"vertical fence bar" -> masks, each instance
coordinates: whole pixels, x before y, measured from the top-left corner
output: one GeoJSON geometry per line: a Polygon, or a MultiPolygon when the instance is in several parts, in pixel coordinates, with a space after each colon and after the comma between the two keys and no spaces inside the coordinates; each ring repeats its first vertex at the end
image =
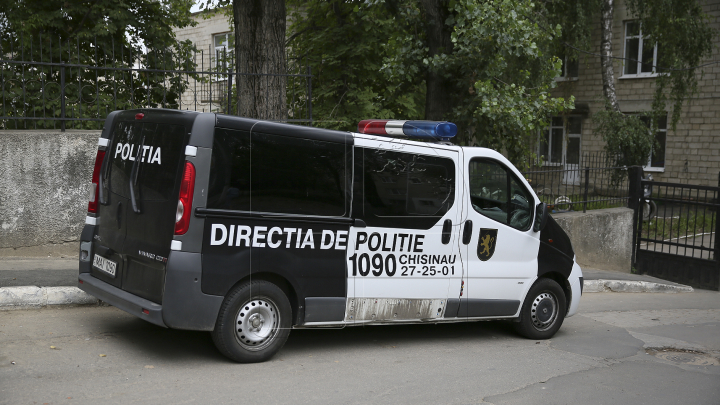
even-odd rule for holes
{"type": "MultiPolygon", "coordinates": [[[[198,94],[197,89],[197,78],[193,80],[194,94],[194,100],[195,110],[197,111],[198,94]]],[[[204,50],[201,50],[201,71],[205,72],[204,71],[204,50]]],[[[205,76],[199,75],[198,74],[198,78],[201,78],[205,76]]],[[[203,86],[201,81],[201,92],[203,87],[203,86]]],[[[197,53],[195,53],[195,58],[196,60],[197,53]]]]}
{"type": "MultiPolygon", "coordinates": [[[[98,117],[100,114],[100,104],[99,81],[99,73],[97,69],[95,69],[95,75],[96,95],[96,99],[98,103],[97,109],[98,117]]],[[[95,57],[96,63],[99,63],[98,52],[99,45],[97,41],[97,36],[94,37],[95,43],[95,57]]],[[[103,57],[104,67],[107,67],[107,62],[105,56],[105,51],[103,48],[103,57]]],[[[88,107],[88,111],[90,111],[90,107],[88,107]]]]}
{"type": "Polygon", "coordinates": [[[227,84],[228,88],[227,91],[227,110],[226,110],[228,115],[231,115],[231,110],[232,90],[232,74],[228,69],[228,80],[227,84]]]}
{"type": "Polygon", "coordinates": [[[61,132],[65,132],[66,127],[65,116],[66,112],[65,110],[66,106],[65,101],[65,68],[64,63],[61,62],[60,71],[60,96],[61,112],[60,110],[61,116],[61,132]]]}
{"type": "Polygon", "coordinates": [[[151,108],[150,99],[151,101],[150,84],[150,74],[149,69],[151,69],[150,58],[150,54],[148,49],[146,47],[145,57],[146,55],[146,64],[145,66],[146,70],[145,74],[146,78],[146,108],[151,108]]]}
{"type": "MultiPolygon", "coordinates": [[[[0,67],[0,93],[2,93],[2,116],[7,118],[6,112],[5,89],[5,83],[4,79],[5,75],[5,64],[3,63],[0,67]]],[[[1,123],[2,129],[8,129],[4,119],[1,123]]],[[[0,47],[0,53],[3,53],[2,47],[0,47]]]]}
{"type": "Polygon", "coordinates": [[[129,59],[130,69],[129,73],[130,87],[130,103],[129,108],[134,109],[135,108],[134,103],[134,67],[135,63],[134,62],[132,50],[132,46],[130,46],[128,50],[129,50],[129,59]]]}
{"type": "Polygon", "coordinates": [[[312,74],[311,67],[308,63],[308,70],[307,68],[308,76],[308,113],[310,124],[310,126],[313,126],[312,113],[312,74]]]}
{"type": "MultiPolygon", "coordinates": [[[[715,192],[715,202],[716,204],[714,212],[715,225],[714,234],[714,260],[716,263],[716,271],[720,272],[720,243],[718,237],[720,234],[720,221],[717,219],[720,219],[720,192],[715,192]]],[[[718,178],[718,186],[720,189],[720,172],[718,178]]],[[[718,275],[720,278],[720,274],[718,275]]]]}
{"type": "MultiPolygon", "coordinates": [[[[704,194],[703,201],[706,203],[701,207],[703,211],[702,216],[702,223],[700,231],[701,233],[700,242],[700,246],[705,247],[705,235],[708,231],[708,227],[707,223],[708,217],[708,209],[709,207],[712,214],[712,207],[706,204],[711,204],[712,202],[708,197],[708,190],[704,190],[704,194]]],[[[713,252],[700,249],[701,258],[706,258],[704,254],[707,254],[707,259],[710,259],[711,253],[713,252]]],[[[711,244],[710,248],[714,247],[711,244]]]]}
{"type": "Polygon", "coordinates": [[[642,219],[641,214],[642,208],[642,204],[640,204],[640,199],[642,196],[642,186],[641,171],[639,167],[629,167],[628,170],[630,175],[629,182],[630,190],[630,195],[628,207],[634,209],[633,220],[633,233],[632,240],[636,243],[631,254],[631,273],[634,273],[633,269],[636,265],[637,252],[640,248],[640,238],[642,234],[642,219]]]}
{"type": "Polygon", "coordinates": [[[584,188],[583,209],[583,213],[586,213],[587,207],[588,196],[589,182],[589,177],[590,171],[589,167],[585,166],[585,177],[584,188]]]}
{"type": "Polygon", "coordinates": [[[212,54],[213,56],[212,49],[212,45],[213,44],[209,45],[209,56],[210,58],[208,70],[210,71],[208,84],[209,90],[209,112],[212,112],[212,102],[213,104],[212,93],[213,82],[212,73],[212,54]]]}

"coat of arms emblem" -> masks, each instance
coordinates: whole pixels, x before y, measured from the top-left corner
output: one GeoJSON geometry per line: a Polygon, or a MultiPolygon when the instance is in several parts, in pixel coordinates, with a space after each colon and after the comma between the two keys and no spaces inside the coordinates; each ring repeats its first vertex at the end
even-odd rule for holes
{"type": "Polygon", "coordinates": [[[480,234],[478,244],[477,252],[478,258],[482,261],[486,261],[490,259],[493,255],[495,250],[497,235],[497,229],[492,229],[480,228],[480,234]]]}

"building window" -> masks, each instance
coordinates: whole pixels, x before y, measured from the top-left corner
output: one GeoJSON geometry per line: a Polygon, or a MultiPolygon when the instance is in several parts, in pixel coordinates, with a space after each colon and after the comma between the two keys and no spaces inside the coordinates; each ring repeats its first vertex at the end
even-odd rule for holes
{"type": "MultiPolygon", "coordinates": [[[[648,158],[648,162],[644,169],[652,171],[653,169],[660,170],[664,170],[665,166],[666,147],[667,125],[667,116],[659,117],[655,138],[656,144],[654,145],[648,158]]],[[[644,116],[640,118],[650,129],[651,125],[651,118],[644,116]]]]}
{"type": "Polygon", "coordinates": [[[213,39],[215,52],[215,67],[217,71],[224,72],[228,70],[228,64],[231,63],[234,50],[234,33],[228,32],[229,33],[216,34],[213,39]]]}
{"type": "Polygon", "coordinates": [[[625,23],[625,56],[623,76],[652,76],[656,74],[656,68],[658,53],[658,45],[651,46],[647,38],[643,36],[640,21],[630,21],[625,23]]]}
{"type": "Polygon", "coordinates": [[[579,59],[572,60],[567,56],[561,57],[562,61],[562,71],[561,76],[556,77],[556,81],[577,80],[578,76],[579,66],[579,59]]]}
{"type": "Polygon", "coordinates": [[[564,122],[563,117],[553,117],[550,126],[541,132],[539,142],[538,155],[543,156],[545,164],[558,165],[562,164],[567,165],[578,165],[580,158],[582,119],[578,116],[567,117],[567,126],[564,122]]]}

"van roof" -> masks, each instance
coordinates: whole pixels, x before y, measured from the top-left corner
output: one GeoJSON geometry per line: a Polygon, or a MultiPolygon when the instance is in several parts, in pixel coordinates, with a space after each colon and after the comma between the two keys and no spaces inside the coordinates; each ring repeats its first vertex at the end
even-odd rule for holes
{"type": "Polygon", "coordinates": [[[290,136],[329,142],[349,144],[353,144],[353,137],[349,132],[296,125],[278,122],[267,121],[220,114],[216,114],[216,126],[220,128],[236,129],[251,132],[249,131],[278,135],[290,136]]]}

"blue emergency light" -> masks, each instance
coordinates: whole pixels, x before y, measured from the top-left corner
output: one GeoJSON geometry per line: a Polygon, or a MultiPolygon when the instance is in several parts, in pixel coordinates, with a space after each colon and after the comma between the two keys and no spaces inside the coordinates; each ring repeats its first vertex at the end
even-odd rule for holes
{"type": "Polygon", "coordinates": [[[457,127],[454,123],[443,121],[412,121],[390,120],[363,120],[358,125],[358,132],[363,134],[380,135],[396,135],[424,139],[448,141],[457,134],[457,127]]]}

